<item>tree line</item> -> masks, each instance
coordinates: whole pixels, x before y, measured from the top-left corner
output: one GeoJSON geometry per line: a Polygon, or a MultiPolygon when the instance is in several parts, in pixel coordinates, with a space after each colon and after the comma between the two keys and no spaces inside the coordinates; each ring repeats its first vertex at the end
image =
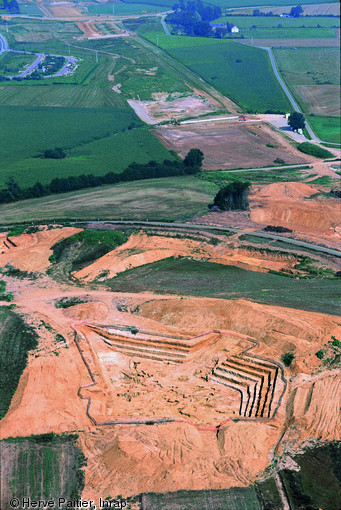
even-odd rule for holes
{"type": "Polygon", "coordinates": [[[115,184],[123,182],[156,178],[190,175],[200,172],[204,155],[199,149],[191,149],[183,161],[177,160],[172,161],[166,159],[161,163],[154,161],[145,164],[131,163],[123,172],[119,173],[109,172],[103,176],[99,176],[92,174],[59,178],[55,178],[48,184],[44,185],[38,181],[31,187],[26,188],[22,188],[16,179],[12,176],[8,178],[5,189],[0,191],[0,203],[8,203],[31,198],[37,198],[54,194],[63,193],[110,184],[115,184]]]}
{"type": "Polygon", "coordinates": [[[170,23],[182,28],[187,35],[207,36],[212,35],[212,30],[209,22],[220,17],[221,17],[221,8],[214,5],[204,4],[199,0],[190,0],[185,3],[183,0],[179,3],[174,5],[173,8],[174,12],[168,15],[166,19],[166,23],[170,23]]]}

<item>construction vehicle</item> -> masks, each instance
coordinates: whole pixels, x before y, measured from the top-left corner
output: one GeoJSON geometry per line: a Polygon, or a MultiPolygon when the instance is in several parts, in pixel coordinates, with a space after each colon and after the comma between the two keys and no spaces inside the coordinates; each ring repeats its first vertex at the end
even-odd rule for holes
{"type": "Polygon", "coordinates": [[[239,118],[239,121],[246,121],[249,119],[245,116],[241,116],[243,117],[239,118]]]}

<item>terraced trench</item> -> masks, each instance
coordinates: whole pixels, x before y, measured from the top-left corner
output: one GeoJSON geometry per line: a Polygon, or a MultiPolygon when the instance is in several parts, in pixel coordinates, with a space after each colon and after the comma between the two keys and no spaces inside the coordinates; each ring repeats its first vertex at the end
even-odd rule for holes
{"type": "MultiPolygon", "coordinates": [[[[220,339],[223,334],[234,336],[252,344],[238,354],[229,355],[219,360],[211,368],[206,381],[229,387],[240,395],[239,414],[239,420],[267,420],[275,418],[287,385],[282,365],[274,360],[247,353],[259,345],[257,341],[247,336],[231,331],[211,330],[193,337],[175,336],[154,333],[111,325],[101,326],[87,324],[78,329],[75,325],[75,342],[92,380],[90,384],[85,385],[80,388],[78,394],[82,398],[88,400],[87,414],[93,424],[99,426],[104,425],[142,423],[158,423],[178,421],[177,418],[138,419],[134,417],[130,420],[125,419],[107,420],[99,422],[94,416],[100,414],[100,406],[97,402],[91,403],[91,396],[85,396],[82,391],[99,383],[104,390],[109,392],[112,385],[109,378],[102,370],[98,355],[86,333],[90,332],[107,345],[110,350],[124,355],[135,361],[139,358],[145,359],[160,364],[181,365],[191,361],[198,353],[202,354],[204,348],[212,345],[220,339]]],[[[211,429],[218,430],[222,425],[211,429]]]]}

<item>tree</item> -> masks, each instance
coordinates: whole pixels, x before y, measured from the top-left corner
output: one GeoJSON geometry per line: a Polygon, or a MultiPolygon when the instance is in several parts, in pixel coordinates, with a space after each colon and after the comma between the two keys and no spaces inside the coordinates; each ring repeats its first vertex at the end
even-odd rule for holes
{"type": "Polygon", "coordinates": [[[248,210],[248,195],[250,186],[250,182],[235,181],[230,183],[218,192],[214,199],[214,205],[219,207],[220,210],[237,210],[235,209],[248,210]]]}
{"type": "Polygon", "coordinates": [[[292,127],[293,130],[296,131],[299,129],[304,129],[305,127],[305,119],[302,113],[298,112],[293,112],[293,113],[289,115],[288,121],[288,125],[292,127]]]}
{"type": "Polygon", "coordinates": [[[190,149],[190,150],[184,159],[184,166],[186,167],[190,167],[201,168],[202,166],[202,162],[204,158],[204,156],[203,152],[199,149],[190,149]]]}
{"type": "Polygon", "coordinates": [[[21,189],[15,177],[11,176],[6,181],[7,190],[14,199],[18,199],[20,197],[21,193],[21,189]]]}
{"type": "Polygon", "coordinates": [[[282,355],[281,360],[286,367],[290,367],[295,357],[296,356],[292,353],[286,353],[282,355]]]}
{"type": "Polygon", "coordinates": [[[298,17],[303,13],[303,9],[302,6],[299,5],[295,7],[292,7],[290,12],[290,16],[294,17],[298,17]]]}

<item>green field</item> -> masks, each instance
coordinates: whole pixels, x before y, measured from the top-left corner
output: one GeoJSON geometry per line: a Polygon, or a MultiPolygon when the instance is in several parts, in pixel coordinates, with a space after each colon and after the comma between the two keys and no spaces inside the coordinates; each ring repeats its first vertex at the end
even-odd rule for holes
{"type": "Polygon", "coordinates": [[[334,85],[339,85],[340,79],[340,48],[275,48],[274,51],[280,72],[290,86],[305,85],[321,85],[325,84],[334,85]]]}
{"type": "MultiPolygon", "coordinates": [[[[2,482],[1,493],[1,510],[11,510],[10,501],[14,496],[21,501],[23,497],[28,497],[32,500],[55,500],[57,506],[60,497],[68,500],[80,498],[84,485],[84,473],[81,468],[86,464],[85,457],[76,443],[77,435],[65,435],[57,436],[52,433],[37,436],[10,438],[0,442],[1,457],[2,461],[1,468],[1,478],[2,482]]],[[[66,503],[57,508],[67,508],[66,503]]],[[[20,504],[18,508],[26,508],[20,504]]]]}
{"type": "Polygon", "coordinates": [[[340,144],[341,142],[341,117],[324,117],[310,116],[309,121],[315,133],[323,140],[329,142],[340,144]]]}
{"type": "MultiPolygon", "coordinates": [[[[270,62],[267,53],[263,50],[228,41],[196,37],[166,36],[158,36],[159,46],[164,49],[173,57],[201,76],[207,82],[229,97],[247,111],[265,112],[269,110],[274,111],[286,111],[290,106],[272,71],[270,62]]],[[[149,33],[144,36],[156,44],[156,37],[154,33],[149,33]]]]}
{"type": "MultiPolygon", "coordinates": [[[[315,16],[311,17],[286,18],[282,18],[278,16],[231,16],[227,15],[213,21],[215,22],[232,23],[238,26],[239,30],[255,30],[255,28],[270,28],[287,29],[291,28],[296,29],[302,29],[314,27],[327,28],[340,28],[340,19],[336,17],[315,16]]],[[[262,1],[262,5],[265,5],[262,1]]]]}
{"type": "Polygon", "coordinates": [[[202,172],[196,176],[200,179],[215,183],[220,187],[226,186],[229,182],[237,180],[248,181],[254,184],[270,184],[274,182],[289,182],[302,181],[317,174],[312,173],[314,170],[295,168],[283,169],[279,168],[274,170],[245,171],[231,172],[223,170],[216,171],[202,172]]]}
{"type": "Polygon", "coordinates": [[[136,2],[132,3],[129,2],[119,3],[108,2],[104,4],[91,5],[87,7],[88,12],[92,14],[101,15],[111,14],[120,15],[143,14],[150,13],[159,12],[167,10],[168,5],[159,5],[157,1],[149,4],[148,2],[144,3],[143,2],[139,3],[136,2]]]}
{"type": "Polygon", "coordinates": [[[27,363],[28,352],[37,347],[37,336],[33,330],[27,326],[21,317],[6,307],[0,305],[0,360],[1,364],[0,375],[0,419],[4,417],[10,405],[13,396],[17,388],[20,377],[27,363]]]}
{"type": "Polygon", "coordinates": [[[295,462],[299,465],[299,471],[283,470],[281,472],[282,477],[290,503],[291,508],[322,508],[325,510],[334,510],[339,507],[341,499],[340,477],[341,467],[341,448],[339,442],[333,441],[309,448],[300,454],[293,457],[295,462]]]}
{"type": "Polygon", "coordinates": [[[102,109],[15,107],[0,107],[0,187],[4,185],[9,176],[14,176],[19,180],[23,188],[32,185],[38,180],[44,183],[50,182],[53,178],[88,173],[103,175],[109,171],[120,172],[133,162],[146,163],[151,160],[174,159],[169,152],[142,124],[131,109],[102,109]],[[67,158],[59,160],[41,158],[43,151],[60,146],[70,154],[67,158]]]}
{"type": "MultiPolygon", "coordinates": [[[[263,0],[259,1],[255,0],[214,0],[214,2],[208,2],[219,6],[223,8],[236,7],[240,7],[267,6],[290,6],[294,5],[292,0],[263,0]]],[[[142,3],[145,4],[160,5],[172,7],[175,3],[171,0],[141,0],[141,3],[137,0],[125,0],[125,3],[130,4],[142,3]]],[[[300,5],[309,4],[317,4],[321,3],[321,0],[303,0],[299,2],[300,5]]],[[[324,3],[335,3],[335,0],[325,0],[324,3]]]]}
{"type": "Polygon", "coordinates": [[[232,266],[182,259],[174,259],[170,258],[165,260],[126,271],[107,282],[112,291],[127,292],[137,292],[152,291],[157,293],[198,296],[227,299],[244,299],[251,300],[261,303],[301,309],[309,311],[337,314],[341,312],[341,294],[339,281],[323,279],[299,280],[269,273],[261,273],[249,271],[232,266]]]}
{"type": "Polygon", "coordinates": [[[13,75],[17,75],[21,73],[31,65],[36,59],[36,55],[17,54],[17,53],[6,52],[0,56],[0,75],[3,76],[13,75]]]}
{"type": "Polygon", "coordinates": [[[235,487],[230,489],[222,490],[183,491],[171,492],[162,494],[152,493],[143,494],[143,508],[150,510],[171,510],[175,509],[188,510],[196,510],[200,509],[211,510],[262,510],[258,501],[255,489],[252,487],[235,487]]]}
{"type": "Polygon", "coordinates": [[[102,218],[111,219],[162,220],[183,219],[192,215],[201,214],[208,211],[207,204],[211,203],[219,188],[215,184],[198,180],[193,177],[185,176],[130,182],[108,187],[102,187],[91,191],[87,190],[36,199],[32,199],[7,205],[0,205],[0,223],[46,219],[64,218],[87,219],[102,218]]]}

